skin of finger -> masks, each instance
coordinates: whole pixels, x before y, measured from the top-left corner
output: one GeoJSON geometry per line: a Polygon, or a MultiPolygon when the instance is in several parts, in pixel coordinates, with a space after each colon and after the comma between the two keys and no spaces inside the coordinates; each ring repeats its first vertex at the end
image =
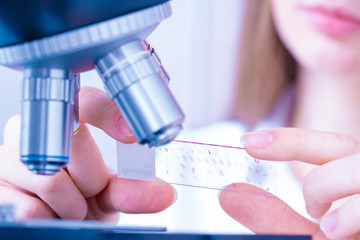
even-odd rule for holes
{"type": "Polygon", "coordinates": [[[308,211],[311,216],[315,218],[320,218],[328,211],[331,206],[332,202],[342,198],[356,194],[360,191],[360,163],[359,161],[360,155],[357,154],[330,162],[316,168],[307,175],[304,181],[303,188],[303,192],[308,211]]]}
{"type": "Polygon", "coordinates": [[[25,165],[19,160],[19,146],[3,146],[0,150],[1,167],[0,170],[0,178],[16,187],[35,194],[47,204],[61,218],[78,219],[84,219],[87,213],[87,206],[85,198],[83,196],[68,174],[63,170],[54,175],[49,176],[41,175],[37,175],[29,171],[25,165]]]}
{"type": "Polygon", "coordinates": [[[222,209],[231,217],[256,233],[269,234],[305,234],[317,236],[317,239],[322,239],[323,235],[319,229],[318,225],[302,216],[297,213],[281,200],[275,196],[271,195],[264,190],[248,184],[242,183],[235,183],[225,187],[219,194],[219,199],[222,209]]]}
{"type": "Polygon", "coordinates": [[[86,220],[90,220],[101,221],[106,222],[115,223],[119,220],[120,212],[116,211],[104,211],[103,205],[102,207],[100,202],[100,205],[98,201],[99,198],[96,196],[88,199],[87,200],[88,205],[89,209],[88,213],[86,217],[86,220]]]}
{"type": "Polygon", "coordinates": [[[23,192],[4,186],[0,186],[0,204],[9,204],[15,206],[15,220],[22,220],[30,218],[58,218],[57,214],[45,203],[38,198],[29,195],[23,192]]]}
{"type": "Polygon", "coordinates": [[[165,183],[119,178],[115,175],[113,175],[107,187],[98,197],[97,202],[102,208],[104,212],[112,213],[118,211],[128,213],[152,213],[159,212],[169,207],[174,201],[174,190],[170,184],[165,183]]]}
{"type": "MultiPolygon", "coordinates": [[[[325,232],[326,236],[331,239],[345,239],[346,237],[350,238],[351,236],[360,235],[360,227],[359,223],[360,221],[360,208],[359,210],[360,202],[360,196],[355,196],[357,197],[352,198],[344,203],[338,210],[337,217],[337,224],[335,229],[329,233],[325,232]]],[[[360,239],[358,238],[353,238],[356,239],[360,239]]]]}
{"type": "Polygon", "coordinates": [[[91,87],[82,87],[79,93],[79,115],[80,121],[89,123],[90,124],[101,129],[113,138],[121,142],[126,143],[132,143],[137,142],[135,138],[128,126],[125,122],[116,105],[107,95],[104,91],[91,87]]]}
{"type": "Polygon", "coordinates": [[[20,115],[16,115],[12,117],[7,121],[7,122],[4,129],[4,145],[15,146],[19,146],[20,142],[20,137],[21,121],[21,117],[20,115]]]}
{"type": "Polygon", "coordinates": [[[86,199],[87,198],[92,197],[102,191],[106,186],[109,180],[110,176],[109,172],[103,160],[100,152],[86,125],[81,122],[78,133],[73,137],[71,158],[69,163],[67,167],[69,173],[72,179],[75,183],[86,199]]]}
{"type": "Polygon", "coordinates": [[[283,161],[296,160],[318,165],[350,155],[352,155],[360,152],[360,144],[358,140],[350,135],[330,133],[326,132],[316,131],[294,128],[276,128],[278,129],[265,130],[273,135],[273,142],[268,147],[260,148],[246,147],[246,151],[255,158],[267,160],[283,161]]]}

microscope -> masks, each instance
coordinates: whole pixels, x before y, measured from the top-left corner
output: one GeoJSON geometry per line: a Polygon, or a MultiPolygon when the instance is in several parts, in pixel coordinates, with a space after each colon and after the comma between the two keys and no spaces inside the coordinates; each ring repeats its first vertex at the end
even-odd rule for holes
{"type": "MultiPolygon", "coordinates": [[[[103,81],[106,90],[110,98],[115,102],[134,134],[139,143],[152,147],[164,145],[174,139],[182,129],[184,115],[168,88],[169,77],[155,51],[146,40],[160,22],[171,15],[170,0],[1,0],[0,5],[0,65],[23,72],[21,136],[20,157],[22,162],[26,164],[29,170],[37,174],[51,175],[56,173],[66,166],[69,161],[72,135],[78,131],[79,116],[78,95],[80,84],[79,74],[95,68],[103,81]]],[[[286,240],[290,239],[309,240],[309,236],[260,236],[225,234],[171,233],[161,228],[121,228],[105,223],[58,220],[38,221],[12,221],[12,207],[3,206],[0,212],[0,239],[85,239],[102,240],[118,239],[137,240],[141,239],[156,240],[171,240],[190,239],[194,240],[219,239],[225,240],[276,239],[286,240]]]]}
{"type": "Polygon", "coordinates": [[[106,90],[110,98],[115,102],[134,134],[139,143],[152,147],[166,144],[176,137],[181,130],[184,115],[168,88],[169,76],[155,51],[146,40],[160,22],[172,14],[169,0],[34,0],[30,1],[14,0],[0,1],[0,65],[23,72],[21,136],[20,155],[21,160],[33,173],[48,175],[54,174],[66,166],[69,161],[72,135],[78,131],[78,94],[80,87],[79,74],[95,68],[103,81],[106,90]]]}

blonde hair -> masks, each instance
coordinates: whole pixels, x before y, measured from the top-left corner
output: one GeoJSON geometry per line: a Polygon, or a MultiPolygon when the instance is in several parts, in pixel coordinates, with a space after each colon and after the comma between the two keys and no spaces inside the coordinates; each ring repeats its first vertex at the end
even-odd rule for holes
{"type": "Polygon", "coordinates": [[[239,78],[237,84],[237,97],[235,105],[237,117],[246,123],[249,127],[253,127],[257,122],[265,117],[270,111],[275,102],[284,89],[291,81],[295,80],[297,64],[282,43],[276,31],[272,17],[271,6],[270,0],[248,0],[245,14],[240,51],[240,55],[239,78]]]}

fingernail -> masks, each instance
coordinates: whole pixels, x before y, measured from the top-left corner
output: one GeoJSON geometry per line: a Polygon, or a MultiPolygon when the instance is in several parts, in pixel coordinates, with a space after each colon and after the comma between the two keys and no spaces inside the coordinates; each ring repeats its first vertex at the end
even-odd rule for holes
{"type": "Polygon", "coordinates": [[[174,192],[174,196],[172,204],[173,204],[177,201],[178,197],[178,194],[176,189],[174,189],[176,188],[171,185],[171,187],[172,187],[174,192]]]}
{"type": "Polygon", "coordinates": [[[227,188],[231,187],[230,186],[235,189],[236,187],[236,183],[232,183],[231,185],[226,185],[220,188],[217,193],[218,198],[219,198],[221,193],[223,193],[221,192],[226,189],[229,190],[227,188]]]}
{"type": "Polygon", "coordinates": [[[338,210],[335,210],[328,215],[323,218],[322,219],[320,225],[321,230],[324,232],[331,232],[335,229],[337,224],[337,220],[338,210]]]}
{"type": "Polygon", "coordinates": [[[125,136],[129,136],[127,137],[133,136],[133,133],[128,125],[126,121],[122,116],[121,118],[119,118],[118,122],[118,126],[120,130],[120,132],[125,136]]]}
{"type": "Polygon", "coordinates": [[[306,203],[306,210],[309,215],[311,215],[310,212],[310,208],[306,203]]]}
{"type": "Polygon", "coordinates": [[[268,131],[261,131],[257,132],[254,132],[243,135],[240,139],[241,143],[246,147],[255,148],[265,148],[269,146],[270,146],[274,139],[274,137],[272,133],[268,131]]]}
{"type": "Polygon", "coordinates": [[[217,193],[218,200],[220,197],[220,195],[225,188],[227,186],[223,186],[225,187],[220,188],[217,193]]]}

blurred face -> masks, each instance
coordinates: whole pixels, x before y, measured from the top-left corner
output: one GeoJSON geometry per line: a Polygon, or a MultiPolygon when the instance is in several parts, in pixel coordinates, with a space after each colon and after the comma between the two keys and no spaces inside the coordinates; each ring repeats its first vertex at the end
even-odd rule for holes
{"type": "Polygon", "coordinates": [[[325,73],[345,75],[352,74],[360,74],[360,0],[271,0],[274,20],[277,30],[281,39],[298,62],[305,70],[319,71],[325,73]]]}

